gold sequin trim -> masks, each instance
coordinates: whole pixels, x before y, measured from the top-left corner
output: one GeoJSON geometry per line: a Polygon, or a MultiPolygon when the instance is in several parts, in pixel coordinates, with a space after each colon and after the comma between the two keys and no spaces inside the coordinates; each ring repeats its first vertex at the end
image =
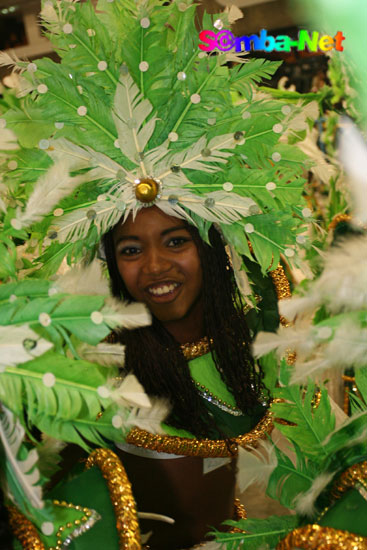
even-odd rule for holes
{"type": "Polygon", "coordinates": [[[349,467],[346,471],[345,470],[334,484],[331,491],[331,496],[336,499],[338,499],[348,490],[353,487],[359,482],[363,487],[367,489],[367,460],[349,467]]]}
{"type": "MultiPolygon", "coordinates": [[[[285,273],[283,266],[279,264],[275,270],[269,272],[269,274],[272,279],[275,289],[278,300],[280,300],[291,297],[291,293],[290,284],[285,273]]],[[[286,327],[290,325],[289,321],[284,317],[280,315],[280,323],[286,327]]]]}
{"type": "Polygon", "coordinates": [[[14,506],[8,506],[10,526],[15,536],[18,540],[24,550],[45,550],[45,546],[41,540],[37,530],[33,524],[14,506]]]}
{"type": "Polygon", "coordinates": [[[113,504],[116,518],[116,524],[119,540],[119,550],[141,550],[141,543],[139,527],[135,502],[132,494],[131,485],[128,479],[125,469],[116,454],[109,450],[105,449],[97,449],[90,454],[86,464],[87,470],[93,466],[97,466],[100,470],[107,483],[108,488],[112,504],[113,504]]]}
{"type": "Polygon", "coordinates": [[[328,527],[319,526],[320,525],[308,525],[295,529],[290,533],[281,541],[277,545],[276,550],[294,550],[294,548],[305,550],[367,550],[367,538],[353,534],[349,532],[328,527]]]}
{"type": "Polygon", "coordinates": [[[264,438],[273,428],[272,414],[269,410],[255,427],[249,432],[236,438],[226,440],[222,439],[215,440],[205,439],[193,439],[175,436],[171,436],[154,434],[139,428],[133,428],[129,433],[126,439],[127,443],[143,448],[165,453],[204,458],[211,457],[232,457],[237,454],[239,446],[253,446],[260,438],[264,438]]]}
{"type": "Polygon", "coordinates": [[[180,348],[186,360],[189,361],[206,354],[210,351],[209,345],[209,341],[207,337],[204,337],[197,342],[182,344],[180,348]]]}

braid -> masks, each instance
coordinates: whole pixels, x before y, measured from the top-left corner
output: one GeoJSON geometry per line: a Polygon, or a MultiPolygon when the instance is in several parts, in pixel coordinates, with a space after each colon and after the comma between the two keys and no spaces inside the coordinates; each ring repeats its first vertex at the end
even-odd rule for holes
{"type": "MultiPolygon", "coordinates": [[[[216,367],[225,383],[235,398],[238,407],[244,412],[249,413],[259,402],[260,394],[263,388],[261,371],[256,371],[250,352],[250,336],[244,316],[244,304],[236,284],[234,274],[219,233],[213,226],[210,230],[209,235],[211,245],[204,243],[200,237],[196,228],[187,226],[197,247],[202,266],[203,280],[204,326],[216,367]]],[[[135,374],[149,395],[168,398],[173,408],[168,423],[178,428],[182,428],[190,431],[199,437],[207,437],[218,432],[208,411],[191,378],[187,363],[178,344],[158,320],[154,318],[151,326],[123,332],[118,336],[126,346],[125,370],[135,374]]],[[[113,295],[129,301],[133,301],[124,284],[117,267],[112,230],[104,236],[103,240],[113,295]]]]}

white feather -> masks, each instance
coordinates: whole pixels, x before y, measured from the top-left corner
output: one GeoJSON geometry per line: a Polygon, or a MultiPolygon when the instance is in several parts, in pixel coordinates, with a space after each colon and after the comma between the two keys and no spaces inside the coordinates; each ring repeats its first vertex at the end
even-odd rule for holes
{"type": "Polygon", "coordinates": [[[296,351],[305,354],[309,353],[313,350],[314,342],[310,335],[310,327],[306,323],[306,326],[298,326],[286,327],[280,326],[276,333],[259,332],[253,345],[253,352],[256,358],[262,356],[275,349],[277,353],[280,356],[289,350],[296,351]]]}
{"type": "Polygon", "coordinates": [[[143,152],[153,132],[157,118],[153,116],[147,123],[146,120],[152,109],[151,103],[146,99],[144,99],[139,89],[129,73],[125,76],[121,76],[117,87],[114,102],[114,108],[112,114],[118,134],[118,139],[120,148],[127,157],[133,162],[140,165],[144,176],[148,175],[143,161],[137,160],[137,155],[143,152]]]}
{"type": "Polygon", "coordinates": [[[82,181],[78,178],[70,178],[68,164],[60,161],[52,166],[36,183],[26,205],[25,211],[17,213],[17,218],[21,223],[24,228],[41,220],[45,215],[49,214],[52,210],[59,202],[63,198],[71,193],[82,181]]]}
{"type": "Polygon", "coordinates": [[[356,125],[350,119],[343,118],[341,124],[340,153],[341,161],[351,181],[351,188],[354,207],[354,219],[362,224],[367,222],[367,145],[356,125]]]}
{"type": "Polygon", "coordinates": [[[3,128],[4,129],[0,129],[0,150],[7,150],[7,151],[19,149],[19,145],[17,141],[17,137],[13,131],[11,129],[3,128]]]}
{"type": "Polygon", "coordinates": [[[134,303],[128,304],[115,298],[109,297],[105,300],[105,304],[101,311],[105,322],[112,328],[121,327],[129,329],[137,328],[143,326],[151,325],[151,314],[145,305],[141,303],[134,303]]]}
{"type": "Polygon", "coordinates": [[[87,208],[79,208],[57,219],[52,227],[57,233],[58,242],[62,243],[66,241],[73,242],[84,239],[86,237],[91,225],[95,224],[101,234],[106,232],[117,223],[122,216],[122,212],[117,208],[114,200],[104,200],[96,202],[87,208]],[[94,217],[89,217],[92,212],[94,217]]]}
{"type": "Polygon", "coordinates": [[[78,355],[83,359],[106,367],[113,366],[123,367],[125,360],[125,346],[118,344],[111,344],[103,342],[96,346],[92,346],[84,343],[78,348],[78,355]]]}
{"type": "Polygon", "coordinates": [[[157,434],[161,434],[165,433],[161,425],[170,413],[170,406],[166,400],[150,397],[151,406],[149,409],[145,408],[134,408],[131,412],[124,424],[127,427],[132,426],[157,434]]]}
{"type": "Polygon", "coordinates": [[[102,271],[101,262],[95,258],[88,266],[78,265],[75,266],[59,277],[54,284],[53,287],[59,291],[71,294],[94,295],[109,295],[109,288],[107,280],[102,271]]]}
{"type": "Polygon", "coordinates": [[[296,498],[294,502],[297,513],[303,516],[313,516],[315,513],[315,509],[314,504],[316,500],[321,493],[331,481],[336,473],[334,472],[323,472],[314,480],[310,488],[307,492],[299,494],[296,498]]]}
{"type": "Polygon", "coordinates": [[[14,51],[0,51],[0,66],[11,67],[16,71],[20,71],[18,72],[24,71],[26,63],[19,58],[14,51]]]}
{"type": "Polygon", "coordinates": [[[47,477],[50,477],[53,473],[59,469],[58,464],[60,460],[60,454],[62,450],[66,447],[67,443],[54,438],[43,433],[41,434],[42,441],[37,448],[39,460],[38,461],[38,466],[41,473],[47,477]]]}
{"type": "Polygon", "coordinates": [[[193,169],[208,172],[215,172],[219,170],[217,166],[212,166],[206,163],[221,162],[227,162],[227,158],[234,154],[228,151],[224,151],[221,149],[232,149],[238,144],[234,139],[233,134],[225,134],[213,138],[208,144],[204,136],[199,139],[193,146],[181,152],[168,155],[156,168],[158,175],[158,179],[163,179],[171,173],[170,167],[177,164],[180,168],[193,169]],[[203,156],[202,152],[207,148],[211,153],[207,156],[203,156]]]}
{"type": "MultiPolygon", "coordinates": [[[[316,378],[326,369],[330,368],[335,369],[344,370],[351,367],[356,368],[364,367],[366,364],[367,348],[367,329],[360,326],[348,319],[341,323],[335,331],[330,341],[322,342],[312,333],[314,327],[311,327],[309,334],[304,336],[308,340],[310,347],[305,358],[298,356],[293,369],[291,383],[298,384],[306,381],[308,377],[316,378]]],[[[299,350],[299,344],[296,344],[292,349],[299,350]]]]}
{"type": "Polygon", "coordinates": [[[237,285],[244,299],[249,306],[252,306],[252,302],[249,298],[253,293],[250,285],[248,277],[246,273],[242,268],[242,262],[241,258],[232,245],[227,245],[226,249],[228,254],[231,261],[234,272],[237,285]]]}
{"type": "Polygon", "coordinates": [[[170,524],[174,524],[175,520],[165,515],[153,513],[145,512],[137,512],[137,514],[138,518],[143,519],[147,519],[155,521],[159,521],[170,524]]]}
{"type": "Polygon", "coordinates": [[[2,407],[2,413],[0,416],[0,439],[9,465],[14,475],[26,498],[35,508],[40,509],[44,508],[44,503],[42,499],[42,491],[41,486],[35,484],[39,481],[40,475],[38,469],[35,467],[38,460],[38,455],[35,449],[30,450],[24,461],[16,459],[23,441],[25,432],[18,419],[14,417],[13,413],[4,407],[2,407]]]}
{"type": "Polygon", "coordinates": [[[123,380],[121,384],[115,389],[110,394],[113,401],[121,407],[135,407],[147,409],[151,409],[152,405],[149,397],[135,375],[129,373],[123,380]]]}
{"type": "Polygon", "coordinates": [[[42,338],[25,324],[20,326],[0,326],[0,367],[15,366],[30,360],[41,355],[53,347],[52,343],[42,338]],[[27,350],[22,343],[27,340],[31,340],[36,344],[33,350],[27,350]]]}
{"type": "Polygon", "coordinates": [[[279,302],[280,311],[287,319],[292,320],[298,315],[305,315],[325,303],[329,312],[334,313],[363,309],[367,309],[367,235],[360,235],[343,241],[328,252],[324,262],[324,269],[321,275],[311,286],[307,294],[303,297],[295,297],[289,300],[283,300],[279,302]]]}
{"type": "Polygon", "coordinates": [[[240,491],[243,492],[250,486],[255,483],[259,484],[265,488],[266,487],[271,474],[277,465],[277,460],[274,446],[270,441],[262,440],[256,448],[247,448],[251,450],[247,450],[241,447],[239,448],[237,481],[240,491]]]}
{"type": "Polygon", "coordinates": [[[83,148],[74,144],[65,138],[61,138],[52,142],[52,147],[47,151],[49,155],[55,162],[67,159],[70,170],[78,170],[88,168],[93,168],[89,172],[84,175],[85,179],[89,181],[96,179],[116,179],[118,173],[123,172],[125,177],[130,177],[131,183],[134,177],[122,166],[103,153],[98,152],[87,146],[83,148]]]}

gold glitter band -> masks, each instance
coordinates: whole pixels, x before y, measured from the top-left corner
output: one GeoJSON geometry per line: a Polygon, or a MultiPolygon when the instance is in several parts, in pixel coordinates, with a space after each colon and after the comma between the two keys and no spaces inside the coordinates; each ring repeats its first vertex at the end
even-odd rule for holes
{"type": "Polygon", "coordinates": [[[354,487],[358,482],[367,489],[367,460],[349,467],[346,471],[344,471],[332,487],[331,494],[332,498],[338,499],[348,490],[354,487]]]}
{"type": "Polygon", "coordinates": [[[41,540],[37,530],[33,524],[14,506],[9,506],[8,509],[10,526],[15,536],[21,544],[22,548],[25,550],[45,550],[45,546],[41,540]]]}
{"type": "Polygon", "coordinates": [[[272,415],[269,410],[260,421],[250,432],[232,439],[220,439],[216,440],[204,439],[199,440],[174,436],[169,436],[154,434],[139,428],[133,428],[128,435],[126,441],[130,444],[159,452],[195,457],[232,457],[236,455],[238,451],[238,446],[254,445],[260,438],[264,438],[270,432],[273,427],[272,415]]]}
{"type": "Polygon", "coordinates": [[[180,348],[186,360],[189,361],[208,353],[210,349],[209,346],[209,342],[207,337],[205,337],[200,340],[198,342],[182,344],[180,348]]]}
{"type": "Polygon", "coordinates": [[[93,466],[97,466],[100,470],[107,483],[112,505],[113,503],[116,519],[116,524],[119,540],[119,546],[120,550],[141,550],[141,544],[139,527],[135,503],[132,493],[131,486],[124,468],[121,462],[115,453],[107,449],[97,449],[90,454],[86,464],[87,470],[93,466]]]}
{"type": "Polygon", "coordinates": [[[292,550],[295,548],[305,550],[367,550],[367,538],[353,534],[349,532],[328,527],[315,525],[308,525],[295,529],[290,533],[281,541],[277,545],[276,550],[292,550]]]}
{"type": "MultiPolygon", "coordinates": [[[[269,274],[272,279],[275,289],[278,300],[280,300],[291,297],[291,293],[290,284],[285,273],[283,266],[280,263],[275,270],[269,272],[269,274]]],[[[280,315],[280,321],[281,325],[286,326],[290,325],[289,321],[284,317],[280,315]]]]}

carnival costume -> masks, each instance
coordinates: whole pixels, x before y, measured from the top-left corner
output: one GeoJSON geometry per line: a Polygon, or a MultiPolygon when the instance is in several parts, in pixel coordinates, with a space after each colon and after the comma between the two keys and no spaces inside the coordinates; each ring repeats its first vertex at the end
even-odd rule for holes
{"type": "MultiPolygon", "coordinates": [[[[109,534],[109,548],[141,549],[137,515],[130,487],[124,468],[110,449],[93,450],[83,479],[60,488],[61,498],[43,501],[39,482],[48,478],[35,448],[42,456],[42,446],[32,437],[31,426],[59,440],[75,443],[90,451],[90,445],[106,447],[109,441],[169,454],[207,458],[234,456],[240,446],[255,445],[269,430],[272,420],[268,412],[254,428],[255,417],[236,427],[240,415],[232,396],[218,378],[211,355],[205,354],[207,342],[188,347],[191,374],[202,397],[221,418],[230,440],[196,439],[191,433],[179,433],[162,422],[168,412],[164,404],[152,402],[134,377],[119,378],[118,366],[123,363],[123,347],[104,340],[118,325],[130,328],[149,323],[146,311],[138,305],[126,306],[106,297],[101,277],[95,265],[50,283],[65,257],[70,265],[97,256],[100,237],[121,219],[153,205],[196,226],[205,242],[211,224],[216,223],[227,243],[239,286],[252,306],[256,304],[257,284],[269,269],[279,299],[289,295],[289,286],[279,262],[281,253],[291,261],[296,257],[297,235],[310,218],[302,198],[304,155],[286,142],[300,138],[292,129],[292,120],[302,112],[301,106],[274,100],[256,92],[256,83],[276,71],[277,63],[251,59],[221,50],[210,56],[198,48],[198,34],[195,24],[195,5],[188,1],[174,1],[167,5],[159,1],[99,0],[95,11],[91,2],[47,1],[42,3],[42,22],[62,62],[56,63],[46,58],[27,63],[2,55],[2,63],[12,64],[19,74],[22,99],[0,118],[4,176],[7,192],[1,200],[1,249],[4,259],[0,292],[0,338],[4,352],[1,360],[0,399],[3,404],[1,438],[6,456],[6,491],[19,509],[12,509],[12,524],[24,548],[91,548],[109,534]],[[23,261],[21,278],[16,262],[16,244],[26,239],[30,253],[40,246],[41,255],[34,263],[23,261]],[[76,503],[79,482],[86,488],[101,486],[99,503],[90,493],[82,503],[76,503]],[[246,272],[255,261],[260,267],[252,297],[246,272]],[[88,272],[92,290],[83,296],[88,272]],[[94,508],[88,506],[89,496],[93,499],[94,508]]],[[[232,10],[219,16],[203,15],[202,28],[228,29],[234,15],[232,10]]],[[[261,328],[274,330],[273,320],[261,328]]]]}

